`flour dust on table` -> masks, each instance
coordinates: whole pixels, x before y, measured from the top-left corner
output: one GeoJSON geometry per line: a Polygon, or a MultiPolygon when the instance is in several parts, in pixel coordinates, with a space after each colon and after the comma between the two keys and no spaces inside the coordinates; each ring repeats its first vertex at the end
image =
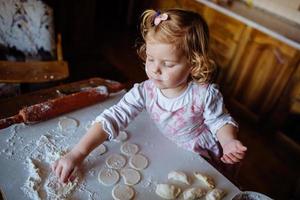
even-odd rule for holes
{"type": "Polygon", "coordinates": [[[74,181],[70,181],[66,184],[61,183],[57,177],[52,171],[50,165],[56,160],[65,154],[66,150],[59,148],[46,136],[42,135],[38,141],[36,142],[36,146],[27,159],[26,165],[28,169],[29,175],[22,189],[27,196],[31,199],[65,199],[69,197],[75,189],[79,182],[80,174],[76,171],[76,177],[74,181]]]}

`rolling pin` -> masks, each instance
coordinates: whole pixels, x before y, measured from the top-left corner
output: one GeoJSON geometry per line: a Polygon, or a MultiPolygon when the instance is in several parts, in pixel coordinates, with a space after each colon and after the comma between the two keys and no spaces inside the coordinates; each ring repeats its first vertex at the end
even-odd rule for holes
{"type": "MultiPolygon", "coordinates": [[[[48,101],[26,107],[20,110],[18,114],[14,116],[2,119],[0,119],[0,129],[6,128],[13,124],[20,123],[31,124],[46,120],[68,112],[87,106],[91,105],[104,100],[109,96],[108,88],[105,86],[98,86],[100,87],[90,88],[83,91],[64,96],[49,100],[48,101]]],[[[112,84],[111,91],[115,92],[122,89],[121,85],[117,85],[112,84]]]]}

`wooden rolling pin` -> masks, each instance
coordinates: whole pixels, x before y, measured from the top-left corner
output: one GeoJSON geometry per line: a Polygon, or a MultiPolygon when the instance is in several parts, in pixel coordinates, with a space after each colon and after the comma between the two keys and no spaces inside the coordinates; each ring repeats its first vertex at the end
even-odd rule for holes
{"type": "MultiPolygon", "coordinates": [[[[109,96],[108,88],[105,86],[99,86],[95,88],[90,88],[83,91],[64,96],[60,97],[41,103],[29,106],[21,109],[17,115],[4,119],[0,119],[0,129],[6,128],[13,124],[20,123],[31,124],[46,120],[68,112],[87,106],[91,105],[104,100],[109,96]]],[[[110,85],[110,91],[116,92],[123,89],[121,84],[115,84],[110,85]]]]}

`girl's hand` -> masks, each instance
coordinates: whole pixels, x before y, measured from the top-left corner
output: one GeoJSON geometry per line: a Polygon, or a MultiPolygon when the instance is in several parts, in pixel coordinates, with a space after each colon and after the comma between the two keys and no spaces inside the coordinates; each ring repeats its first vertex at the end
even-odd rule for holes
{"type": "Polygon", "coordinates": [[[221,157],[221,161],[228,164],[232,164],[240,162],[244,157],[247,149],[239,140],[233,139],[223,145],[223,156],[221,157]]]}
{"type": "Polygon", "coordinates": [[[52,166],[52,170],[60,180],[62,183],[66,183],[70,178],[75,168],[81,164],[85,157],[82,153],[74,149],[68,153],[58,160],[54,162],[52,166]]]}

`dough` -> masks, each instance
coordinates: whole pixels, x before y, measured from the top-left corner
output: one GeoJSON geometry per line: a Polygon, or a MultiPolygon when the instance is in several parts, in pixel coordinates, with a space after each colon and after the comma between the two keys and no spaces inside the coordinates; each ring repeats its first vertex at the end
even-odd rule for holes
{"type": "Polygon", "coordinates": [[[127,185],[134,185],[138,183],[140,181],[141,177],[140,173],[136,170],[129,168],[124,168],[123,170],[122,168],[120,173],[124,180],[124,183],[127,185]]]}
{"type": "Polygon", "coordinates": [[[114,187],[112,191],[112,195],[115,200],[129,200],[133,198],[135,193],[134,189],[132,187],[125,185],[121,185],[119,184],[114,187]]]}
{"type": "Polygon", "coordinates": [[[156,190],[156,194],[165,199],[174,199],[180,194],[181,190],[181,189],[173,185],[165,184],[157,184],[156,190]]]}
{"type": "Polygon", "coordinates": [[[197,188],[190,188],[186,189],[183,193],[183,199],[186,200],[196,200],[200,198],[206,194],[206,191],[203,189],[199,187],[197,188]]]}
{"type": "Polygon", "coordinates": [[[225,192],[223,190],[216,188],[212,190],[206,195],[206,200],[220,200],[225,196],[225,192]]]}
{"type": "Polygon", "coordinates": [[[130,157],[129,164],[132,168],[139,170],[145,169],[148,165],[148,161],[146,157],[140,154],[135,154],[137,155],[132,155],[134,156],[130,157]]]}
{"type": "Polygon", "coordinates": [[[213,179],[209,176],[206,175],[199,172],[195,172],[194,175],[197,179],[201,180],[205,185],[211,189],[215,188],[215,184],[213,179]]]}
{"type": "Polygon", "coordinates": [[[188,185],[190,185],[190,182],[188,176],[184,173],[180,171],[171,171],[170,173],[169,171],[168,178],[170,180],[178,181],[184,183],[188,185]]]}
{"type": "Polygon", "coordinates": [[[136,154],[139,150],[138,146],[136,144],[132,144],[127,142],[125,142],[121,147],[120,149],[122,153],[128,156],[130,156],[136,154]]]}
{"type": "Polygon", "coordinates": [[[106,163],[109,168],[116,169],[120,169],[124,167],[126,163],[126,160],[122,155],[118,154],[113,154],[111,155],[107,158],[106,163]]]}
{"type": "Polygon", "coordinates": [[[98,181],[104,185],[107,186],[111,186],[116,184],[119,180],[119,174],[116,170],[109,168],[105,168],[101,169],[98,175],[98,181]]]}
{"type": "Polygon", "coordinates": [[[97,155],[101,155],[105,153],[107,150],[106,146],[103,144],[99,145],[94,151],[95,151],[97,155]]]}
{"type": "Polygon", "coordinates": [[[128,135],[127,132],[123,131],[120,131],[119,134],[113,141],[118,142],[123,142],[127,140],[128,139],[128,135]]]}
{"type": "Polygon", "coordinates": [[[66,117],[64,117],[59,119],[58,126],[61,131],[68,132],[75,131],[77,128],[79,124],[78,121],[72,118],[66,117]]]}

